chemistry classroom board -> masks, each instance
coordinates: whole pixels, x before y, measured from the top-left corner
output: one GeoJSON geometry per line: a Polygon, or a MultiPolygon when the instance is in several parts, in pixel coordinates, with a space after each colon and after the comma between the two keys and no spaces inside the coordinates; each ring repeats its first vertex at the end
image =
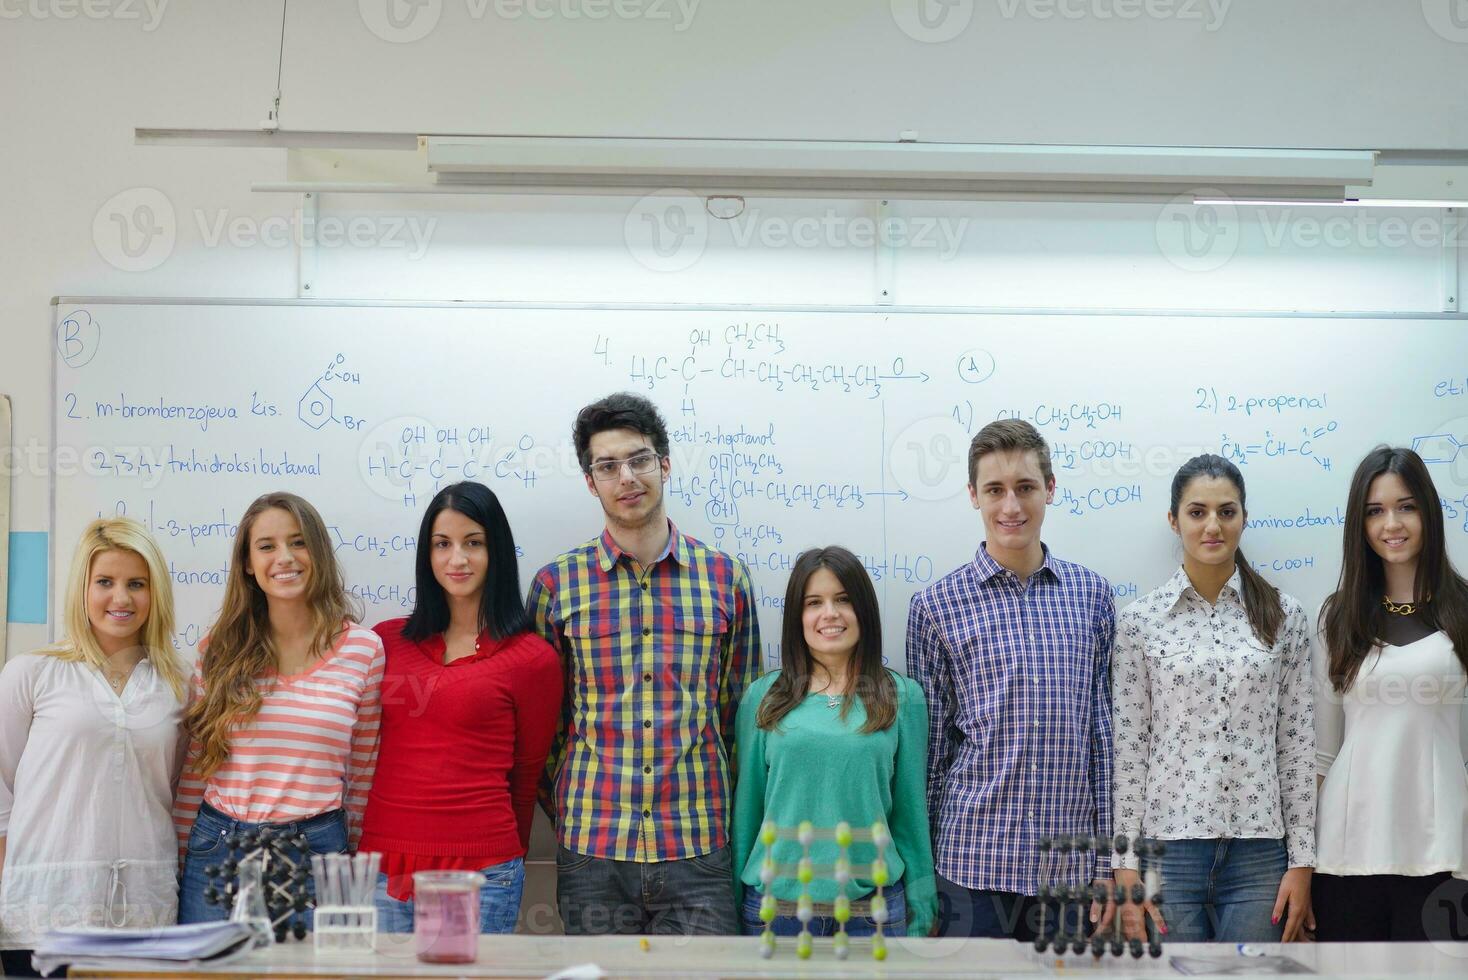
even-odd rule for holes
{"type": "Polygon", "coordinates": [[[290,489],[318,506],[368,625],[410,611],[418,521],[436,489],[465,478],[485,483],[499,495],[516,534],[522,588],[544,562],[601,532],[602,514],[575,461],[570,426],[581,405],[616,390],[640,392],[662,409],[671,435],[667,511],[679,529],[744,560],[751,570],[767,660],[776,664],[787,572],[801,549],[838,542],[862,556],[882,602],[885,658],[900,671],[909,597],[973,556],[984,531],[968,497],[966,451],[973,433],[993,418],[1029,419],[1049,441],[1057,485],[1042,537],[1058,556],[1087,565],[1108,578],[1120,607],[1165,581],[1182,555],[1165,519],[1171,476],[1193,454],[1212,451],[1237,462],[1248,484],[1245,554],[1265,576],[1313,610],[1336,583],[1351,469],[1378,442],[1415,446],[1430,464],[1457,564],[1468,566],[1468,334],[1463,317],[1321,317],[589,308],[59,298],[54,305],[52,624],[75,539],[88,519],[121,512],[141,520],[162,543],[176,592],[179,648],[191,656],[217,610],[237,520],[250,501],[265,490],[290,489]]]}

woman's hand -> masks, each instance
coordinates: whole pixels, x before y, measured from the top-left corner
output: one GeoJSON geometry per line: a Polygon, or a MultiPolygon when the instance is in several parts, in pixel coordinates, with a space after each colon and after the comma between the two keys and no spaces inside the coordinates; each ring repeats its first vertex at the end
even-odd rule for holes
{"type": "MultiPolygon", "coordinates": [[[[1120,906],[1119,913],[1122,918],[1123,932],[1127,939],[1139,939],[1145,942],[1149,941],[1144,916],[1152,919],[1159,935],[1166,935],[1167,928],[1161,912],[1148,900],[1141,908],[1131,902],[1126,902],[1120,906]]],[[[1139,872],[1129,869],[1118,869],[1113,872],[1116,883],[1122,895],[1129,894],[1134,886],[1142,882],[1139,872]]]]}
{"type": "Polygon", "coordinates": [[[1282,942],[1304,941],[1306,931],[1313,933],[1315,926],[1310,892],[1313,867],[1298,867],[1287,870],[1280,882],[1277,898],[1272,915],[1272,924],[1278,924],[1282,916],[1285,920],[1282,942]]]}

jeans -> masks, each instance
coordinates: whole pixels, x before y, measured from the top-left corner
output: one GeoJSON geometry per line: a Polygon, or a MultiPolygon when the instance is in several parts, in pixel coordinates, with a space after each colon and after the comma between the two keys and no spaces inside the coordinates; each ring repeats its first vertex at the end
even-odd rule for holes
{"type": "Polygon", "coordinates": [[[727,846],[704,855],[661,862],[631,862],[585,855],[557,846],[557,904],[567,935],[648,934],[679,935],[739,935],[739,928],[733,900],[732,858],[727,846]]]}
{"type": "MultiPolygon", "coordinates": [[[[902,937],[907,935],[907,914],[904,886],[900,881],[883,889],[889,915],[883,931],[886,936],[902,937]]],[[[761,935],[765,926],[759,915],[762,896],[760,889],[745,885],[741,914],[745,935],[761,935]]],[[[797,937],[802,930],[802,925],[796,916],[777,915],[770,925],[771,930],[777,937],[797,937]]],[[[869,916],[853,914],[846,924],[846,935],[853,937],[868,937],[875,934],[876,924],[869,916]]],[[[818,915],[809,922],[809,932],[816,937],[828,937],[837,934],[838,924],[832,916],[818,915]]]]}
{"type": "MultiPolygon", "coordinates": [[[[509,861],[481,869],[486,881],[480,892],[479,905],[479,933],[484,934],[509,934],[515,932],[521,901],[525,875],[523,858],[517,857],[509,861]]],[[[414,901],[395,899],[388,894],[388,875],[379,873],[373,900],[378,912],[378,932],[411,933],[414,928],[414,901]]]]}
{"type": "Polygon", "coordinates": [[[1202,839],[1165,841],[1166,851],[1161,859],[1163,905],[1160,911],[1167,928],[1166,939],[1170,942],[1281,942],[1284,925],[1283,916],[1277,925],[1270,922],[1282,877],[1287,869],[1286,848],[1282,839],[1202,839]]]}
{"type": "MultiPolygon", "coordinates": [[[[178,922],[182,924],[227,920],[230,913],[228,906],[211,904],[205,900],[205,890],[215,882],[205,875],[205,866],[222,864],[232,854],[224,839],[228,835],[262,827],[306,835],[308,854],[345,853],[348,843],[344,812],[338,809],[303,820],[277,824],[248,823],[229,818],[204,802],[191,830],[186,850],[183,875],[180,889],[178,922]]],[[[286,851],[293,861],[305,862],[309,871],[309,857],[290,848],[286,851]]],[[[308,873],[306,884],[309,897],[315,899],[314,880],[308,873]]],[[[305,914],[306,927],[310,929],[314,920],[309,908],[305,914]]]]}
{"type": "MultiPolygon", "coordinates": [[[[1028,943],[1042,934],[1048,939],[1054,937],[1061,918],[1061,905],[1054,901],[1039,902],[1035,897],[1011,892],[965,888],[938,875],[938,937],[1013,939],[1028,943]]],[[[1065,926],[1068,934],[1076,928],[1077,909],[1072,903],[1066,910],[1065,926]]],[[[1081,914],[1082,926],[1090,933],[1089,910],[1088,905],[1081,914]]]]}

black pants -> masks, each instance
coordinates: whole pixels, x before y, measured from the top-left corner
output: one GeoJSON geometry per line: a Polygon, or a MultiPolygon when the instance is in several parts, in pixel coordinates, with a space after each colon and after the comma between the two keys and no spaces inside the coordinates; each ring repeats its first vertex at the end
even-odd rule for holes
{"type": "Polygon", "coordinates": [[[1312,883],[1313,905],[1317,923],[1316,939],[1322,942],[1361,941],[1468,941],[1468,883],[1444,873],[1427,876],[1367,875],[1357,876],[1314,875],[1312,883]]]}
{"type": "MultiPolygon", "coordinates": [[[[1009,938],[1029,943],[1043,933],[1046,938],[1053,938],[1061,919],[1061,907],[1054,901],[1040,902],[1035,897],[1000,891],[970,889],[938,876],[938,936],[943,937],[986,938],[1009,938]]],[[[1089,904],[1079,911],[1075,903],[1066,907],[1064,927],[1068,935],[1075,935],[1078,925],[1090,935],[1089,904]]]]}
{"type": "Polygon", "coordinates": [[[31,959],[32,949],[15,949],[13,950],[0,950],[0,975],[7,977],[38,977],[41,975],[31,967],[31,959]]]}

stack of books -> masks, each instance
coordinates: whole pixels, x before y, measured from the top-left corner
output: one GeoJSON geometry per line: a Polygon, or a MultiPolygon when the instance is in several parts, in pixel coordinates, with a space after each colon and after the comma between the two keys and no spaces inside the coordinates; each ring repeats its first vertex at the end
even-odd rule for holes
{"type": "Polygon", "coordinates": [[[89,969],[180,969],[206,962],[216,963],[247,953],[253,946],[259,934],[244,922],[216,922],[142,929],[81,928],[53,930],[44,936],[33,953],[32,966],[45,976],[65,966],[89,969]]]}

